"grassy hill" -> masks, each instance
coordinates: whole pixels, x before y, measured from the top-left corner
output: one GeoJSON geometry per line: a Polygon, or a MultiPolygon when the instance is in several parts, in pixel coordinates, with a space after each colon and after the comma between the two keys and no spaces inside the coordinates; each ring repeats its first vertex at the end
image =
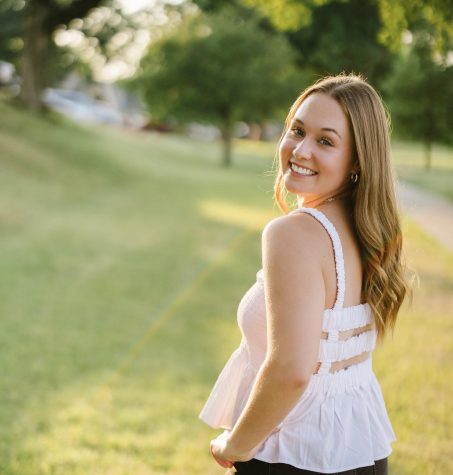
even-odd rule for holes
{"type": "MultiPolygon", "coordinates": [[[[125,132],[97,127],[84,128],[56,117],[45,120],[0,103],[0,212],[2,257],[0,261],[0,358],[3,368],[0,384],[0,473],[5,475],[76,474],[180,475],[225,473],[209,456],[209,440],[217,434],[196,419],[221,367],[241,340],[235,317],[238,302],[253,281],[260,264],[260,229],[273,216],[271,164],[275,146],[238,141],[233,169],[221,169],[219,146],[181,137],[125,132]]],[[[421,276],[423,286],[417,293],[413,309],[404,309],[394,340],[376,351],[374,362],[398,439],[390,462],[393,475],[449,473],[452,469],[452,404],[447,394],[452,382],[451,355],[452,310],[448,302],[453,276],[453,257],[405,217],[409,257],[421,276]]]]}

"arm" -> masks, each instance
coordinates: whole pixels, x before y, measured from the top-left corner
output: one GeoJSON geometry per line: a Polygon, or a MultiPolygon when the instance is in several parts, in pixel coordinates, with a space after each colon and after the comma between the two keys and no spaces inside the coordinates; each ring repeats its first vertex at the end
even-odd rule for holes
{"type": "Polygon", "coordinates": [[[267,352],[246,405],[228,438],[225,451],[240,458],[250,456],[250,452],[259,446],[292,409],[305,391],[318,360],[319,342],[322,330],[322,320],[325,301],[325,289],[321,266],[324,237],[320,232],[319,226],[307,215],[283,216],[272,221],[264,229],[262,242],[267,322],[267,352]]]}

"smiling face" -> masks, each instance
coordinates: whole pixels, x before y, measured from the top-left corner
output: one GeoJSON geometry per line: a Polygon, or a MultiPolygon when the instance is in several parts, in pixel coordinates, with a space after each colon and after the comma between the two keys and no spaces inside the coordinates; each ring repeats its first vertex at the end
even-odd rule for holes
{"type": "Polygon", "coordinates": [[[313,93],[306,98],[298,108],[290,125],[280,144],[279,151],[279,158],[285,186],[288,191],[296,194],[300,205],[304,203],[314,207],[326,199],[342,191],[349,183],[350,175],[354,170],[352,157],[353,146],[351,132],[347,118],[338,102],[327,94],[321,93],[313,93]]]}

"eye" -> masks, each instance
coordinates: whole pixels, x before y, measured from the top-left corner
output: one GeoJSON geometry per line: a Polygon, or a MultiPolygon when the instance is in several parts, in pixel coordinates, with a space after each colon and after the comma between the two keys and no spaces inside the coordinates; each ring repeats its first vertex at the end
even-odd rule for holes
{"type": "Polygon", "coordinates": [[[332,146],[333,146],[333,143],[328,139],[324,137],[323,138],[322,137],[320,141],[323,145],[332,146]]]}
{"type": "Polygon", "coordinates": [[[292,133],[299,136],[303,136],[304,135],[304,131],[299,127],[295,127],[291,128],[292,133]]]}

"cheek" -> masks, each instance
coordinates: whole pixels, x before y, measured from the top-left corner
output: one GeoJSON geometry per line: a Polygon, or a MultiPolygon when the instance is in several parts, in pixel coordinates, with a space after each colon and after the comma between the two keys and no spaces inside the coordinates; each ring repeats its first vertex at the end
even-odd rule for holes
{"type": "Polygon", "coordinates": [[[346,156],[342,155],[342,156],[335,157],[338,159],[334,161],[332,167],[332,171],[339,179],[344,180],[348,175],[349,171],[351,167],[351,160],[346,156]]]}
{"type": "Polygon", "coordinates": [[[289,159],[291,157],[292,151],[294,147],[291,141],[287,140],[283,140],[280,145],[279,150],[280,163],[286,163],[289,159]]]}

